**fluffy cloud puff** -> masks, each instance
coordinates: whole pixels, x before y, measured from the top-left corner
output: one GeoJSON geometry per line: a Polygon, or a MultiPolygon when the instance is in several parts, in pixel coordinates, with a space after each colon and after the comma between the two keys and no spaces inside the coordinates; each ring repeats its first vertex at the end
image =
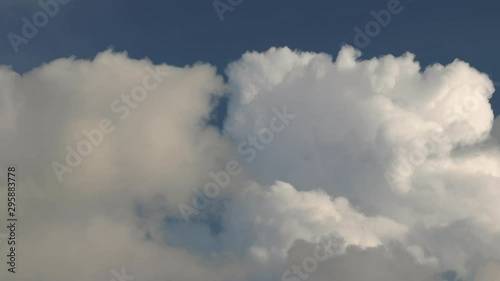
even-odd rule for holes
{"type": "MultiPolygon", "coordinates": [[[[233,63],[227,69],[230,87],[233,91],[226,127],[226,135],[232,139],[241,154],[248,159],[247,167],[265,181],[271,182],[277,179],[288,182],[300,190],[323,189],[330,195],[346,197],[365,213],[372,215],[381,215],[409,226],[419,222],[431,228],[452,224],[460,220],[469,219],[480,225],[479,229],[488,235],[496,235],[500,221],[500,196],[498,188],[500,181],[500,157],[497,145],[489,141],[493,122],[493,114],[488,100],[495,90],[489,78],[464,62],[456,60],[448,65],[435,64],[422,69],[413,54],[407,53],[398,58],[391,55],[360,61],[361,52],[345,46],[334,60],[330,55],[293,51],[287,48],[273,48],[263,53],[246,53],[240,60],[233,63]],[[267,124],[272,117],[274,107],[286,107],[288,112],[296,116],[284,130],[276,134],[273,141],[262,150],[249,142],[249,135],[265,137],[267,124]],[[255,158],[252,151],[259,152],[255,158]]],[[[464,259],[456,263],[448,262],[462,277],[470,273],[473,257],[464,252],[464,259]]]]}
{"type": "MultiPolygon", "coordinates": [[[[261,120],[270,120],[274,106],[284,106],[298,117],[249,165],[270,182],[278,177],[300,188],[322,187],[330,193],[346,197],[357,202],[369,211],[384,212],[387,207],[404,202],[408,198],[434,200],[436,195],[455,202],[446,192],[457,193],[458,198],[470,198],[468,183],[481,181],[480,188],[473,192],[493,199],[500,172],[497,148],[474,149],[488,138],[492,125],[493,114],[488,100],[493,92],[493,86],[487,76],[458,60],[446,66],[434,64],[421,71],[412,54],[406,54],[400,57],[387,56],[363,61],[358,60],[360,53],[349,47],[344,47],[334,63],[329,55],[294,52],[286,48],[272,49],[265,53],[248,53],[227,68],[230,84],[236,93],[231,103],[227,122],[236,129],[227,131],[227,135],[235,140],[244,156],[250,156],[248,143],[241,144],[248,136],[263,133],[261,120]]],[[[483,208],[469,200],[470,208],[479,208],[466,213],[488,220],[487,216],[498,217],[495,210],[483,208]]],[[[446,209],[440,214],[462,218],[461,208],[436,204],[428,205],[446,209]]]]}
{"type": "MultiPolygon", "coordinates": [[[[4,165],[17,165],[19,211],[18,254],[23,262],[15,276],[21,280],[108,280],[112,278],[110,270],[132,265],[132,256],[136,256],[145,267],[138,266],[134,273],[144,275],[145,280],[156,280],[167,273],[161,265],[164,262],[178,269],[169,273],[178,280],[193,280],[210,275],[210,269],[202,264],[199,258],[182,250],[154,244],[147,239],[136,210],[143,204],[162,206],[165,215],[176,214],[178,203],[190,201],[193,188],[200,186],[209,180],[209,171],[222,169],[225,159],[233,159],[230,143],[221,137],[217,129],[206,125],[213,107],[212,99],[223,93],[223,80],[210,65],[202,64],[181,68],[164,65],[154,65],[148,60],[131,60],[126,54],[107,51],[97,55],[93,60],[58,59],[20,76],[5,66],[0,71],[1,88],[0,92],[1,140],[0,156],[4,165]],[[90,132],[97,144],[92,146],[90,154],[77,161],[74,155],[68,158],[68,147],[75,152],[81,142],[92,143],[84,132],[90,132]],[[108,133],[95,133],[106,118],[115,129],[108,133]],[[69,168],[61,175],[62,183],[53,168],[54,161],[69,168]],[[147,88],[145,98],[138,87],[147,88]],[[79,165],[70,165],[67,160],[74,162],[79,165]],[[99,273],[104,275],[98,279],[95,275],[99,273]],[[140,101],[131,97],[134,93],[140,101]]],[[[7,277],[6,264],[2,263],[0,276],[7,277]]],[[[7,197],[7,186],[2,186],[2,199],[7,197]]],[[[2,211],[1,219],[5,222],[6,214],[2,211]]]]}

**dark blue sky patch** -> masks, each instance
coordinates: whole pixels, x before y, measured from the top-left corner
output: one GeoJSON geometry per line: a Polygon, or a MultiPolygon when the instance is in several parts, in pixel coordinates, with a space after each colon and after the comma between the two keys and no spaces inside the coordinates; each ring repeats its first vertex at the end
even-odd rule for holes
{"type": "MultiPolygon", "coordinates": [[[[356,27],[364,31],[375,19],[373,14],[388,9],[388,0],[333,1],[325,0],[308,1],[288,0],[266,1],[262,0],[244,1],[230,12],[224,13],[224,21],[221,21],[211,1],[195,1],[169,0],[165,1],[99,0],[72,0],[60,7],[60,11],[27,43],[19,45],[19,54],[15,53],[7,37],[9,31],[21,35],[23,25],[22,16],[31,19],[36,12],[41,10],[36,1],[25,0],[23,5],[17,1],[9,0],[2,4],[0,34],[4,34],[4,40],[0,41],[0,64],[12,65],[16,71],[25,72],[45,62],[61,57],[74,55],[79,58],[92,58],[97,53],[111,47],[118,51],[127,51],[131,58],[150,57],[154,62],[182,66],[202,61],[216,65],[221,75],[228,63],[237,59],[248,50],[264,51],[273,46],[288,46],[293,49],[330,53],[335,56],[343,43],[355,46],[356,27]]],[[[500,5],[497,1],[464,1],[400,0],[402,11],[392,15],[390,21],[382,26],[376,36],[370,37],[370,43],[362,48],[365,58],[387,54],[400,55],[407,51],[414,52],[423,66],[438,62],[446,64],[458,58],[466,61],[479,70],[489,74],[500,83],[500,71],[498,51],[500,47],[500,37],[497,29],[500,24],[498,13],[500,5]]],[[[491,99],[497,115],[500,111],[500,98],[491,99]]]]}

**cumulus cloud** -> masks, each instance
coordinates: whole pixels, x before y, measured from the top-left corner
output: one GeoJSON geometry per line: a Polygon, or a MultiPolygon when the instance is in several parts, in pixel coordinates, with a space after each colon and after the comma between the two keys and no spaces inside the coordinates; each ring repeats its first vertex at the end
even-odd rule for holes
{"type": "MultiPolygon", "coordinates": [[[[458,59],[448,65],[435,64],[422,69],[413,54],[407,53],[397,58],[391,55],[360,61],[360,51],[345,46],[334,60],[330,55],[293,51],[287,48],[273,48],[264,53],[248,53],[227,68],[229,83],[234,92],[229,109],[228,124],[237,129],[227,130],[226,134],[238,145],[248,134],[259,134],[261,120],[270,119],[269,109],[279,104],[284,105],[297,116],[290,126],[247,167],[265,180],[270,182],[278,178],[291,184],[300,190],[324,189],[328,194],[347,198],[368,215],[381,215],[409,227],[419,222],[432,227],[452,224],[463,219],[469,219],[481,225],[481,230],[494,236],[499,229],[499,207],[500,159],[497,145],[493,146],[488,141],[493,122],[493,113],[488,101],[495,89],[487,76],[458,59]]],[[[472,256],[466,253],[461,265],[471,263],[472,256]]],[[[456,268],[462,276],[474,269],[456,268]]],[[[245,154],[246,148],[241,145],[239,152],[245,154]]]]}
{"type": "MultiPolygon", "coordinates": [[[[112,271],[124,268],[138,280],[313,280],[403,280],[490,281],[499,271],[500,161],[497,124],[488,101],[495,89],[487,76],[459,59],[447,65],[435,64],[422,69],[410,52],[398,57],[389,55],[362,61],[360,52],[346,45],[336,57],[275,47],[263,53],[249,52],[228,66],[226,83],[213,66],[201,63],[184,67],[156,65],[147,59],[131,60],[126,53],[102,52],[91,60],[64,58],[50,62],[21,75],[4,66],[0,68],[0,156],[6,165],[15,164],[18,170],[19,232],[19,257],[18,280],[112,280],[112,271]],[[229,95],[228,113],[223,131],[208,124],[216,102],[227,91],[229,95]],[[335,241],[332,253],[320,262],[314,252],[324,239],[335,241]],[[196,212],[186,221],[180,206],[194,206],[196,212]],[[228,173],[228,162],[243,168],[241,173],[228,173]],[[299,265],[307,276],[296,272],[299,265]],[[316,268],[309,267],[315,258],[316,268]]],[[[0,277],[11,277],[2,263],[0,277]]],[[[0,192],[6,198],[5,179],[0,192]]]]}
{"type": "MultiPolygon", "coordinates": [[[[298,274],[290,274],[286,276],[285,280],[303,280],[305,279],[322,281],[331,280],[343,280],[347,281],[368,280],[380,281],[393,280],[428,281],[442,281],[443,274],[436,273],[434,266],[423,264],[403,246],[395,241],[384,246],[373,247],[368,249],[361,249],[355,246],[351,246],[340,252],[336,252],[327,260],[318,264],[317,269],[308,273],[306,264],[302,272],[296,271],[298,274]]],[[[295,265],[304,265],[304,256],[314,256],[313,252],[317,245],[303,241],[298,240],[290,250],[290,255],[287,263],[292,267],[295,265]]]]}
{"type": "MultiPolygon", "coordinates": [[[[209,180],[209,171],[220,169],[224,159],[233,159],[230,144],[220,136],[217,129],[206,125],[213,106],[212,99],[223,92],[223,80],[210,65],[202,64],[181,68],[164,65],[154,65],[148,60],[131,60],[126,54],[107,51],[97,55],[93,60],[61,59],[48,63],[21,76],[4,66],[1,71],[2,88],[0,92],[2,124],[0,135],[2,139],[0,154],[4,164],[16,165],[18,172],[19,227],[18,231],[19,249],[25,270],[19,269],[17,276],[23,280],[93,280],[94,272],[109,274],[113,268],[119,269],[132,261],[130,254],[138,255],[148,267],[136,269],[136,274],[143,273],[146,279],[155,280],[160,272],[166,274],[161,264],[185,264],[183,268],[176,266],[179,272],[187,273],[177,280],[197,279],[207,274],[198,258],[180,249],[158,248],[154,242],[147,239],[136,210],[142,205],[161,206],[164,216],[178,213],[177,204],[190,201],[192,190],[209,180]],[[79,143],[93,143],[91,139],[99,142],[91,147],[91,154],[80,155],[79,143]],[[102,132],[100,124],[105,119],[110,121],[113,132],[102,132]],[[65,167],[58,177],[61,168],[54,169],[54,161],[65,167]],[[138,86],[147,88],[145,97],[138,86]],[[74,153],[68,159],[68,147],[74,153]]],[[[1,198],[7,198],[7,188],[3,185],[1,198]]],[[[1,274],[7,273],[3,262],[1,274]]],[[[2,221],[7,215],[2,211],[2,221]]]]}
{"type": "Polygon", "coordinates": [[[225,237],[227,242],[236,239],[234,243],[249,249],[250,253],[265,261],[274,258],[284,258],[291,245],[298,239],[314,241],[323,236],[334,235],[343,239],[347,245],[355,245],[362,248],[379,246],[383,241],[388,241],[402,236],[406,231],[406,227],[386,218],[376,217],[367,217],[355,210],[345,198],[332,198],[323,191],[297,191],[292,185],[282,182],[277,182],[268,188],[263,188],[255,184],[251,185],[236,195],[228,207],[227,235],[233,237],[225,237]]]}

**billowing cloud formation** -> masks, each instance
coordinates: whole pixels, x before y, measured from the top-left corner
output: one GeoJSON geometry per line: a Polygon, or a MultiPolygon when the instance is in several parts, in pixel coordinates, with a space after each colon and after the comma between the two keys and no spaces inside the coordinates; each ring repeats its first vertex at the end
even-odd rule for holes
{"type": "MultiPolygon", "coordinates": [[[[247,136],[264,134],[262,122],[270,119],[271,109],[277,106],[286,106],[288,111],[296,115],[296,119],[246,167],[266,181],[272,182],[277,178],[290,183],[300,190],[323,189],[330,195],[346,197],[367,214],[384,216],[411,227],[417,223],[431,229],[453,224],[464,219],[471,220],[482,234],[496,235],[500,221],[500,184],[500,157],[497,146],[488,140],[492,128],[493,114],[488,100],[495,89],[488,77],[458,59],[447,66],[436,64],[422,70],[412,54],[407,53],[400,57],[388,56],[359,61],[360,52],[345,46],[334,60],[327,54],[295,52],[287,48],[273,48],[264,53],[248,53],[228,67],[229,84],[234,93],[229,110],[227,135],[238,145],[239,152],[248,159],[253,159],[252,151],[260,148],[245,142],[247,136]]],[[[471,254],[475,249],[465,249],[458,245],[440,251],[440,244],[431,245],[421,240],[418,245],[405,245],[417,253],[428,255],[443,271],[454,270],[463,278],[472,278],[474,267],[490,255],[471,254]]]]}
{"type": "MultiPolygon", "coordinates": [[[[487,76],[458,60],[446,66],[435,64],[422,70],[412,54],[360,60],[360,52],[345,46],[334,60],[328,55],[273,48],[263,53],[247,53],[227,67],[227,85],[212,65],[200,64],[182,68],[129,59],[126,53],[102,52],[92,60],[58,59],[20,76],[7,67],[0,68],[0,156],[5,164],[18,166],[19,266],[15,275],[7,272],[5,263],[0,264],[0,277],[23,281],[54,280],[110,280],[124,269],[137,280],[251,280],[400,280],[493,281],[500,269],[499,229],[500,221],[500,161],[497,126],[488,100],[495,90],[487,76]],[[217,98],[228,90],[230,102],[223,132],[208,124],[217,98]],[[186,206],[192,211],[186,218],[186,206]]],[[[5,199],[7,188],[3,179],[0,191],[5,199]]],[[[6,221],[6,213],[0,213],[0,220],[6,221]]],[[[6,244],[1,243],[0,252],[6,251],[6,244]]]]}
{"type": "MultiPolygon", "coordinates": [[[[496,149],[487,153],[474,153],[474,146],[484,141],[489,135],[493,115],[488,100],[494,89],[487,76],[457,60],[448,66],[432,65],[421,72],[411,53],[398,58],[390,56],[364,61],[355,61],[359,55],[354,49],[346,47],[340,52],[334,64],[329,56],[293,52],[288,49],[272,49],[264,54],[249,53],[228,68],[231,87],[238,90],[230,109],[229,121],[238,130],[231,130],[230,135],[237,140],[244,139],[247,134],[258,133],[260,120],[268,119],[270,109],[278,104],[285,104],[289,110],[298,116],[296,121],[273,142],[251,165],[271,181],[276,175],[300,188],[321,187],[332,193],[354,199],[364,207],[376,210],[417,204],[424,200],[440,200],[438,204],[427,204],[418,208],[438,207],[440,211],[429,209],[435,222],[452,218],[462,218],[465,213],[475,215],[490,224],[498,217],[495,210],[484,206],[483,202],[466,204],[470,211],[456,205],[457,198],[469,199],[472,186],[465,186],[475,184],[474,192],[486,200],[497,200],[491,193],[500,174],[498,153],[496,149]],[[447,191],[454,192],[455,198],[448,196],[447,191]]],[[[238,147],[244,154],[248,149],[245,145],[238,147]]]]}

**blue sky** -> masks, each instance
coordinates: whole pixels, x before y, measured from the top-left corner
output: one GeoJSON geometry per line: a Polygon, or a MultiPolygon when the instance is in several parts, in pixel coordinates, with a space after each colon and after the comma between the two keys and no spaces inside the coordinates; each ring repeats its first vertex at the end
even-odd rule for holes
{"type": "MultiPolygon", "coordinates": [[[[0,61],[11,66],[17,71],[24,72],[45,62],[64,56],[75,56],[79,58],[91,58],[97,53],[110,47],[116,50],[126,50],[132,58],[150,57],[154,62],[164,62],[180,66],[202,61],[216,65],[221,73],[230,61],[237,59],[247,50],[265,51],[272,46],[288,46],[293,49],[322,52],[336,54],[343,43],[354,45],[355,27],[364,28],[373,18],[369,11],[386,9],[388,1],[328,1],[324,0],[302,1],[282,1],[244,0],[230,12],[224,13],[224,21],[220,20],[211,1],[193,1],[171,0],[164,1],[98,0],[72,0],[61,8],[60,12],[47,23],[29,43],[20,45],[20,52],[15,54],[6,35],[10,32],[20,33],[23,15],[29,18],[40,9],[35,0],[4,0],[0,7],[2,13],[0,33],[5,34],[0,46],[0,61]]],[[[453,1],[403,0],[401,4],[402,12],[393,16],[389,24],[362,50],[365,58],[390,53],[396,55],[409,51],[414,53],[423,66],[437,61],[446,64],[457,58],[467,61],[474,67],[500,81],[500,70],[497,52],[500,48],[498,3],[494,1],[453,1]]],[[[492,102],[497,116],[500,111],[500,98],[494,98],[492,102]]]]}

